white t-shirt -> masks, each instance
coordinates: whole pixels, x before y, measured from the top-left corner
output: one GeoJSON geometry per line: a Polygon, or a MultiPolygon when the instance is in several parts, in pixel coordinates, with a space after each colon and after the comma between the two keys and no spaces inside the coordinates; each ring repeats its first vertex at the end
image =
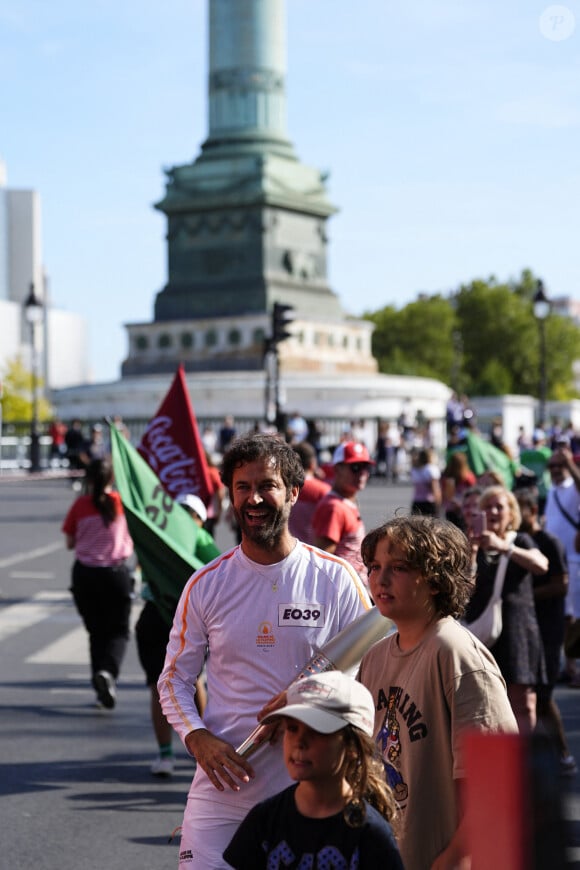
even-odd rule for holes
{"type": "MultiPolygon", "coordinates": [[[[186,584],[177,608],[168,646],[165,665],[158,684],[163,712],[183,740],[193,730],[205,728],[237,748],[257,725],[256,715],[266,702],[288,685],[317,650],[372,605],[357,573],[344,560],[298,541],[292,552],[281,562],[270,565],[257,564],[248,558],[239,546],[222,555],[195,573],[186,584]],[[194,683],[204,664],[206,647],[209,651],[206,666],[208,702],[202,722],[194,702],[194,683]]],[[[209,800],[232,804],[240,808],[240,819],[244,810],[290,784],[279,745],[262,749],[250,759],[257,776],[237,794],[229,790],[219,793],[199,767],[190,794],[206,794],[209,800]]]]}
{"type": "Polygon", "coordinates": [[[432,482],[441,479],[441,471],[435,464],[429,463],[427,465],[411,469],[411,480],[414,486],[414,493],[413,497],[415,501],[434,501],[435,499],[432,488],[432,482]]]}
{"type": "Polygon", "coordinates": [[[563,514],[556,501],[556,492],[562,506],[574,521],[578,522],[580,518],[580,493],[577,489],[572,478],[568,477],[560,484],[552,487],[548,490],[545,512],[545,529],[559,539],[564,547],[568,561],[580,562],[580,554],[576,553],[574,545],[576,530],[563,514]]]}

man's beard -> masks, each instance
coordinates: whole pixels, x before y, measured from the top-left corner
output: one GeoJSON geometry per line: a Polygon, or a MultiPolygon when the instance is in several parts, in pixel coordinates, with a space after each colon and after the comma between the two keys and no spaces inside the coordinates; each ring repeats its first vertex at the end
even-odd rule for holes
{"type": "Polygon", "coordinates": [[[271,548],[277,543],[286,529],[291,509],[291,503],[289,498],[285,503],[281,509],[275,509],[265,505],[260,506],[260,510],[267,510],[268,514],[268,518],[259,528],[247,523],[243,511],[234,510],[237,521],[241,531],[250,541],[266,548],[271,548]]]}

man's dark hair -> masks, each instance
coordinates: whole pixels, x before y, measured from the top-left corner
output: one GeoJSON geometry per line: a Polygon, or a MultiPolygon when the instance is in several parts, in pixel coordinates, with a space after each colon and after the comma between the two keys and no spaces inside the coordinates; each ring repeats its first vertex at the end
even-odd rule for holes
{"type": "Polygon", "coordinates": [[[316,459],[316,452],[313,446],[309,442],[303,441],[293,446],[293,448],[300,460],[305,471],[306,470],[311,469],[316,459]]]}
{"type": "Polygon", "coordinates": [[[272,460],[275,468],[279,472],[288,491],[295,486],[301,488],[304,483],[304,470],[297,454],[290,445],[275,434],[251,434],[239,437],[232,441],[228,450],[224,455],[221,470],[221,478],[226,488],[231,489],[234,470],[244,465],[255,461],[266,460],[272,460]]]}
{"type": "Polygon", "coordinates": [[[537,489],[529,488],[521,488],[516,491],[516,496],[518,503],[521,507],[527,508],[531,510],[537,511],[539,506],[537,489]]]}

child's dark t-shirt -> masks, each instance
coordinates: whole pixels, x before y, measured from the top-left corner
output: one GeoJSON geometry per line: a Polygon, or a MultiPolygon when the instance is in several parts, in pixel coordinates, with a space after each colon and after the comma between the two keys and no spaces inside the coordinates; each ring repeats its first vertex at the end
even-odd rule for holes
{"type": "Polygon", "coordinates": [[[361,827],[353,828],[346,824],[342,813],[326,818],[309,818],[300,814],[296,807],[294,795],[297,785],[292,785],[287,789],[256,805],[244,819],[224,853],[225,861],[238,870],[258,870],[272,867],[297,868],[308,867],[314,869],[328,867],[358,868],[358,870],[404,870],[392,830],[388,822],[366,802],[366,819],[361,827]]]}

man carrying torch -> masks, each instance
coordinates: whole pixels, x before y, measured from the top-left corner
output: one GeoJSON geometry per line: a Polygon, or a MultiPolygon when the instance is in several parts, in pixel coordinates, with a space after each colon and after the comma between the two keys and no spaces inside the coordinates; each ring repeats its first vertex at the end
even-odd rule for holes
{"type": "MultiPolygon", "coordinates": [[[[254,804],[290,785],[279,744],[252,757],[242,747],[256,724],[256,713],[282,689],[301,675],[304,663],[315,662],[330,640],[372,607],[359,577],[345,561],[297,541],[288,531],[288,518],[304,480],[302,465],[292,448],[274,435],[253,435],[236,439],[224,457],[222,474],[242,536],[241,544],[197,571],[188,581],[177,608],[164,667],[158,686],[163,711],[198,764],[184,813],[179,863],[188,870],[228,867],[221,856],[240,822],[254,804]],[[194,686],[207,654],[208,704],[202,721],[194,703],[194,686]]],[[[377,628],[374,622],[369,642],[377,639],[377,628]]],[[[323,667],[337,666],[329,656],[323,667]]]]}

